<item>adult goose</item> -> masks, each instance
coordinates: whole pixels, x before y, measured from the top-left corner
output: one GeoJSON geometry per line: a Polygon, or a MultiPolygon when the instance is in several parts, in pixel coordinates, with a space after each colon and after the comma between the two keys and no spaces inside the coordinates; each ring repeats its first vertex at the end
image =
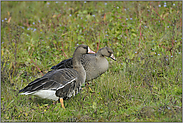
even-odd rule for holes
{"type": "MultiPolygon", "coordinates": [[[[109,66],[109,64],[106,58],[104,58],[106,57],[104,56],[109,57],[116,61],[116,60],[113,54],[113,50],[108,47],[106,47],[99,49],[99,51],[95,54],[86,54],[82,55],[81,60],[81,62],[86,72],[86,81],[89,81],[95,78],[96,78],[105,72],[106,72],[109,66]]],[[[60,63],[56,65],[51,68],[52,69],[57,70],[55,69],[69,68],[73,68],[73,58],[69,58],[69,59],[64,60],[60,62],[60,63]]]]}
{"type": "Polygon", "coordinates": [[[71,96],[75,96],[75,92],[76,94],[80,91],[81,87],[81,84],[85,83],[86,75],[85,71],[81,63],[81,60],[80,60],[83,54],[90,53],[95,53],[86,45],[79,45],[76,49],[73,55],[73,68],[65,68],[61,69],[53,70],[49,72],[42,77],[35,80],[30,83],[24,88],[19,91],[22,95],[27,95],[32,94],[38,96],[42,98],[48,98],[46,99],[56,100],[60,99],[60,102],[63,108],[65,108],[63,103],[63,99],[67,99],[71,97],[71,96]]]}

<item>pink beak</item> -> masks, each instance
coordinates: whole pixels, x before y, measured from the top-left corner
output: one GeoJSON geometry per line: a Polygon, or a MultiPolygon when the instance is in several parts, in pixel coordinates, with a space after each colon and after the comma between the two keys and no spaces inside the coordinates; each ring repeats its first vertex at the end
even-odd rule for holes
{"type": "Polygon", "coordinates": [[[94,50],[93,52],[88,46],[88,53],[95,54],[94,50]]]}

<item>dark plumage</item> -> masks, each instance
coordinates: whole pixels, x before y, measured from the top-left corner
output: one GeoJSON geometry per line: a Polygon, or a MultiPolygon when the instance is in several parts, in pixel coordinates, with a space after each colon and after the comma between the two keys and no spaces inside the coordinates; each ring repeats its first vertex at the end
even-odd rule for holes
{"type": "MultiPolygon", "coordinates": [[[[96,54],[86,54],[82,55],[81,60],[81,62],[86,72],[86,80],[88,81],[93,79],[96,78],[102,74],[107,71],[108,67],[108,62],[106,58],[104,58],[106,57],[104,56],[109,57],[116,61],[115,57],[114,57],[112,49],[111,49],[108,47],[103,47],[105,48],[101,48],[96,54]]],[[[52,67],[51,69],[58,70],[56,69],[69,68],[73,68],[73,63],[72,59],[74,58],[71,58],[64,60],[58,64],[52,67]]]]}
{"type": "Polygon", "coordinates": [[[85,71],[81,63],[81,60],[80,60],[83,54],[90,53],[94,53],[94,52],[90,50],[90,48],[86,45],[79,45],[76,49],[73,55],[73,68],[66,68],[53,70],[49,72],[42,77],[35,80],[28,84],[26,87],[19,91],[19,93],[26,95],[32,94],[40,97],[54,100],[58,100],[60,98],[65,99],[75,95],[76,92],[76,94],[80,91],[81,87],[82,84],[85,83],[86,75],[85,71]]]}

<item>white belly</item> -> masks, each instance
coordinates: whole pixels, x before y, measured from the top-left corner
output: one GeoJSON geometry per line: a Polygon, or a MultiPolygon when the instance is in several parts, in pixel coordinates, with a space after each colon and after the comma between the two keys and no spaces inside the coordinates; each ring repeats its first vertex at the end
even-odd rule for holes
{"type": "Polygon", "coordinates": [[[39,97],[48,99],[57,101],[57,100],[60,98],[56,96],[55,93],[57,91],[49,90],[41,90],[36,92],[32,95],[40,96],[39,97]]]}

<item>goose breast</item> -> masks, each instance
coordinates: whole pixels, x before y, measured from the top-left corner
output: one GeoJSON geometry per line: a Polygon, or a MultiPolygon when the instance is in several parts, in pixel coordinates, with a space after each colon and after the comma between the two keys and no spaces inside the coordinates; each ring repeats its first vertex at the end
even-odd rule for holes
{"type": "MultiPolygon", "coordinates": [[[[81,62],[86,72],[86,81],[89,81],[95,78],[96,78],[105,72],[106,72],[109,66],[109,64],[106,58],[104,57],[108,57],[114,60],[115,62],[116,60],[113,54],[113,50],[108,47],[103,47],[105,48],[101,48],[96,54],[86,54],[82,55],[81,60],[81,62]]],[[[67,59],[62,61],[58,64],[52,67],[51,69],[56,69],[69,68],[73,68],[73,65],[72,58],[67,59]]]]}
{"type": "Polygon", "coordinates": [[[83,54],[90,53],[94,53],[94,52],[90,50],[90,48],[86,45],[79,45],[76,49],[73,55],[73,59],[72,60],[73,64],[73,68],[69,68],[55,69],[51,71],[50,71],[42,77],[35,80],[31,82],[24,88],[19,91],[20,94],[27,95],[32,94],[38,96],[42,98],[48,98],[46,99],[56,100],[60,98],[64,98],[66,99],[71,97],[78,93],[81,88],[81,84],[83,84],[84,83],[86,78],[86,74],[84,69],[81,63],[81,60],[80,60],[83,54]]]}

